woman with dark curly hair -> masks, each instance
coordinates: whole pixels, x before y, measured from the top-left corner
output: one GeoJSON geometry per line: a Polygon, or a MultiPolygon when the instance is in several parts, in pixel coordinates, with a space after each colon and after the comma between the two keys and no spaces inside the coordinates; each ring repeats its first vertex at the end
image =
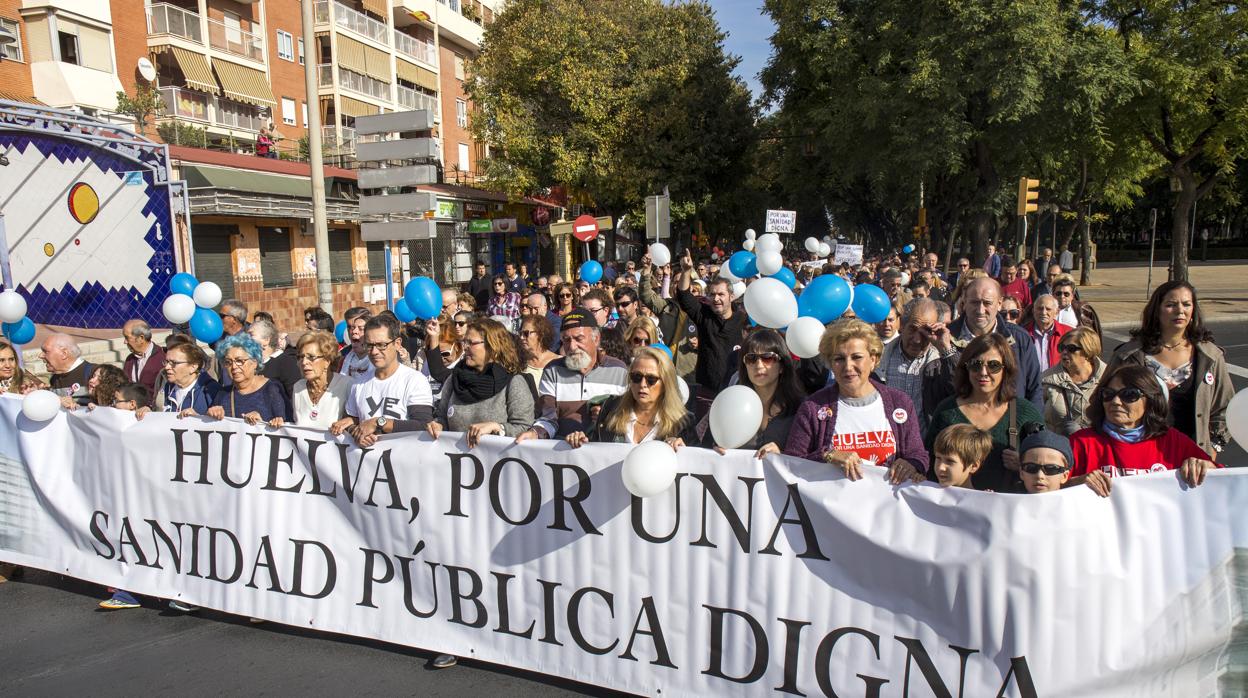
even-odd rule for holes
{"type": "Polygon", "coordinates": [[[1107,375],[1122,364],[1147,367],[1167,388],[1170,424],[1184,434],[1189,434],[1205,453],[1217,454],[1230,439],[1226,423],[1226,409],[1234,392],[1223,351],[1214,342],[1213,334],[1203,323],[1195,288],[1185,280],[1168,281],[1158,287],[1143,310],[1140,327],[1132,332],[1133,339],[1116,350],[1107,370],[1107,375]]]}

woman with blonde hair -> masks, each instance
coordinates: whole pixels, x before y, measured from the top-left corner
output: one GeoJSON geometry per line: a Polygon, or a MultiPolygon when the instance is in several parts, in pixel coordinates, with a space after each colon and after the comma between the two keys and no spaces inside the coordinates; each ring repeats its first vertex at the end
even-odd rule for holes
{"type": "Polygon", "coordinates": [[[9,393],[24,394],[43,387],[43,385],[34,375],[18,366],[18,355],[16,349],[9,343],[0,340],[0,393],[9,393]]]}
{"type": "Polygon", "coordinates": [[[1059,363],[1045,371],[1041,377],[1041,385],[1044,395],[1044,419],[1049,430],[1068,437],[1079,430],[1092,426],[1088,413],[1095,398],[1095,391],[1103,376],[1107,367],[1100,357],[1102,350],[1101,340],[1093,328],[1079,327],[1068,332],[1060,338],[1057,348],[1060,356],[1059,363]]]}
{"type": "Polygon", "coordinates": [[[434,419],[427,426],[428,432],[436,438],[445,430],[465,433],[469,448],[475,447],[481,436],[494,434],[513,437],[527,430],[535,419],[536,392],[524,372],[514,340],[508,330],[498,321],[482,318],[469,323],[463,339],[463,360],[454,368],[435,407],[434,419]]]}
{"type": "MultiPolygon", "coordinates": [[[[297,346],[297,359],[303,378],[293,385],[292,409],[294,414],[294,424],[309,427],[317,427],[328,430],[333,423],[343,418],[352,380],[344,375],[332,370],[333,359],[338,355],[336,339],[325,331],[313,331],[300,336],[297,346]]],[[[268,421],[270,426],[276,428],[284,424],[283,416],[275,416],[268,421]]]]}
{"type": "Polygon", "coordinates": [[[647,317],[639,315],[628,323],[624,330],[624,337],[634,355],[640,349],[658,343],[658,337],[657,328],[652,320],[647,317]]]}
{"type": "Polygon", "coordinates": [[[621,395],[608,399],[604,404],[595,423],[588,432],[577,431],[568,435],[565,440],[574,448],[590,442],[638,444],[661,439],[676,448],[684,446],[682,436],[688,420],[688,412],[681,398],[674,366],[666,353],[649,346],[637,349],[630,365],[628,390],[621,395]]]}

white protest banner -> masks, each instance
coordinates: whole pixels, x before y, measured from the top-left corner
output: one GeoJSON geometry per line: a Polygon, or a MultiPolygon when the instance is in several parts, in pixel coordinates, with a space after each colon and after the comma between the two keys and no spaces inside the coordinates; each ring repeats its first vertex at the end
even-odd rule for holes
{"type": "Polygon", "coordinates": [[[863,255],[863,245],[857,244],[838,244],[836,245],[833,262],[836,264],[847,263],[851,265],[858,265],[862,263],[863,255]]]}
{"type": "Polygon", "coordinates": [[[796,221],[796,211],[778,210],[767,210],[766,214],[765,233],[790,234],[795,233],[796,221]]]}
{"type": "Polygon", "coordinates": [[[1181,487],[1173,471],[1119,480],[1107,500],[1082,487],[1054,494],[1026,496],[947,490],[928,484],[887,486],[878,467],[851,483],[822,463],[689,448],[680,450],[680,474],[672,491],[644,500],[630,498],[619,480],[626,445],[591,445],[574,450],[558,442],[513,443],[493,436],[469,452],[458,436],[390,435],[366,451],[311,430],[251,428],[237,422],[152,414],[142,421],[106,407],[37,424],[20,415],[20,398],[0,399],[0,560],[46,569],[107,585],[277,622],[416,646],[648,695],[1180,696],[1213,695],[1220,682],[1240,682],[1230,644],[1244,620],[1243,570],[1248,569],[1248,474],[1216,471],[1200,488],[1181,487]]]}

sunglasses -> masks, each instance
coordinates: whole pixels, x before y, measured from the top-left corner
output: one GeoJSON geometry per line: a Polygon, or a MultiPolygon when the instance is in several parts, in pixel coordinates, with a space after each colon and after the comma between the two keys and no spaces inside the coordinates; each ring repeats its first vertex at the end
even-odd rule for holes
{"type": "Polygon", "coordinates": [[[1003,312],[1007,318],[1012,320],[1020,318],[1022,314],[1022,310],[1007,310],[1003,312]]]}
{"type": "Polygon", "coordinates": [[[990,360],[986,361],[981,359],[975,359],[968,363],[969,370],[973,373],[980,373],[986,368],[989,374],[995,375],[1001,372],[1004,367],[1004,362],[997,360],[990,360]]]}
{"type": "Polygon", "coordinates": [[[455,326],[465,326],[469,323],[467,321],[457,320],[453,322],[455,326]]]}
{"type": "Polygon", "coordinates": [[[645,346],[650,344],[647,337],[637,336],[639,337],[633,337],[630,341],[632,345],[637,346],[645,346]]]}
{"type": "Polygon", "coordinates": [[[1075,354],[1081,352],[1081,348],[1076,345],[1070,344],[1063,344],[1058,346],[1058,352],[1061,354],[1075,354]]]}
{"type": "Polygon", "coordinates": [[[632,384],[641,384],[644,380],[646,387],[651,387],[657,384],[662,380],[658,375],[648,375],[637,372],[633,372],[628,375],[632,384]]]}
{"type": "Polygon", "coordinates": [[[1042,471],[1047,476],[1055,476],[1070,469],[1068,466],[1048,464],[1043,464],[1031,462],[1021,462],[1020,467],[1021,471],[1032,475],[1037,474],[1042,471]]]}
{"type": "Polygon", "coordinates": [[[1135,387],[1125,387],[1116,391],[1108,387],[1101,389],[1101,398],[1103,402],[1112,402],[1115,398],[1119,398],[1123,404],[1132,404],[1142,399],[1144,395],[1143,391],[1135,387]]]}
{"type": "Polygon", "coordinates": [[[773,352],[764,352],[762,353],[748,353],[743,357],[745,364],[762,363],[765,365],[771,365],[775,363],[780,359],[779,355],[773,352]]]}
{"type": "Polygon", "coordinates": [[[558,294],[560,298],[572,298],[574,297],[572,293],[562,293],[558,294]]]}
{"type": "Polygon", "coordinates": [[[624,300],[617,302],[617,307],[622,308],[630,307],[633,303],[633,301],[624,300]]]}

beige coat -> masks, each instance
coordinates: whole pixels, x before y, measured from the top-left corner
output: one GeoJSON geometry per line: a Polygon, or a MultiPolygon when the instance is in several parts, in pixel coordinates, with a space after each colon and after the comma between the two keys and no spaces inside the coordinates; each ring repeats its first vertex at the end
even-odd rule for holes
{"type": "Polygon", "coordinates": [[[1084,384],[1076,384],[1060,363],[1041,374],[1041,384],[1044,400],[1044,415],[1047,428],[1054,433],[1068,436],[1081,429],[1091,426],[1087,417],[1087,410],[1096,388],[1103,376],[1107,366],[1100,358],[1094,358],[1094,367],[1092,376],[1084,384]]]}

